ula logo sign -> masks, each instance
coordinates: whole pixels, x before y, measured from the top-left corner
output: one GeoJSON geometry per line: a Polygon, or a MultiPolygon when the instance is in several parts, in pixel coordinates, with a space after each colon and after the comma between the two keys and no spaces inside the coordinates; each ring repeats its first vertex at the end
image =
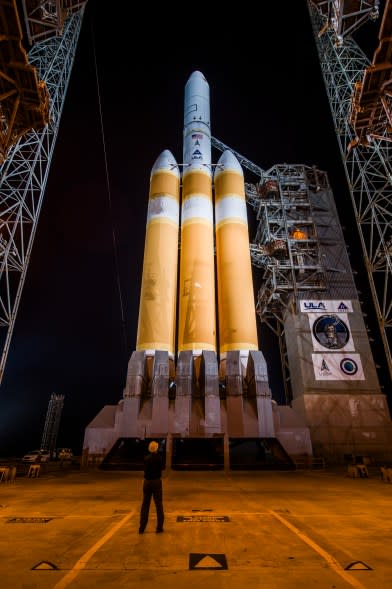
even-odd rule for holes
{"type": "Polygon", "coordinates": [[[325,300],[304,300],[300,301],[300,311],[310,313],[312,312],[343,313],[353,313],[353,308],[352,301],[348,300],[325,300]]]}
{"type": "Polygon", "coordinates": [[[325,304],[322,302],[315,303],[311,302],[308,302],[304,301],[304,306],[305,310],[326,310],[325,304]]]}

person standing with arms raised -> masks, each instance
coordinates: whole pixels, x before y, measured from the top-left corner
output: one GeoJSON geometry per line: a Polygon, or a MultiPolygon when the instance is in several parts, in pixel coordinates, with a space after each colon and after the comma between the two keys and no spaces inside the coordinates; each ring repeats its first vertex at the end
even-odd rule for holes
{"type": "Polygon", "coordinates": [[[162,470],[163,466],[162,459],[158,452],[159,444],[155,441],[150,441],[148,448],[149,453],[144,460],[143,499],[140,514],[139,535],[143,533],[147,525],[148,521],[151,498],[153,498],[155,503],[157,518],[157,524],[156,533],[162,533],[164,520],[163,500],[162,481],[162,470]]]}

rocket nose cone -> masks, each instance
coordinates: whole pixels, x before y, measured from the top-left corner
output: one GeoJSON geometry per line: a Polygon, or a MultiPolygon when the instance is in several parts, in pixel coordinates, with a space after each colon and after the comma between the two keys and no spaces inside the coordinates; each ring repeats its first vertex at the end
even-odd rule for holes
{"type": "Polygon", "coordinates": [[[207,84],[209,84],[208,83],[205,77],[200,71],[196,70],[189,76],[187,83],[201,81],[207,84]]]}
{"type": "Polygon", "coordinates": [[[179,177],[180,173],[179,172],[178,165],[173,155],[170,150],[163,150],[156,160],[152,168],[151,173],[161,170],[165,170],[170,171],[174,174],[179,177]]]}
{"type": "Polygon", "coordinates": [[[222,154],[218,161],[215,171],[215,177],[224,172],[230,170],[235,172],[243,176],[243,171],[241,166],[238,160],[232,152],[226,149],[222,154]]]}
{"type": "Polygon", "coordinates": [[[192,72],[188,79],[187,83],[185,84],[185,88],[198,88],[202,92],[206,92],[209,90],[209,86],[207,81],[203,75],[202,73],[197,70],[193,71],[195,72],[192,72]]]}

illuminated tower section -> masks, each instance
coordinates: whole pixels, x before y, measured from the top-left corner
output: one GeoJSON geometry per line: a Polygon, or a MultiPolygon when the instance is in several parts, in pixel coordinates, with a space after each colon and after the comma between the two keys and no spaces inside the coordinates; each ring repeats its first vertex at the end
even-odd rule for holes
{"type": "Polygon", "coordinates": [[[215,188],[215,215],[216,237],[217,273],[218,307],[219,321],[219,346],[221,366],[225,363],[226,353],[230,351],[239,350],[242,362],[245,366],[250,350],[258,350],[257,329],[250,254],[249,247],[249,236],[246,205],[244,189],[244,179],[242,169],[237,159],[230,150],[226,150],[219,159],[214,178],[215,188]]]}
{"type": "Polygon", "coordinates": [[[203,350],[216,352],[216,326],[214,275],[214,236],[212,190],[209,86],[203,75],[196,71],[191,74],[185,87],[183,157],[184,162],[181,219],[181,240],[178,331],[178,352],[192,350],[193,356],[200,356],[203,350]]]}
{"type": "Polygon", "coordinates": [[[136,350],[145,351],[147,356],[154,356],[156,349],[169,352],[169,357],[174,358],[175,348],[176,301],[177,283],[180,179],[178,167],[174,158],[169,150],[164,150],[157,159],[151,171],[150,185],[141,292],[136,350]]]}

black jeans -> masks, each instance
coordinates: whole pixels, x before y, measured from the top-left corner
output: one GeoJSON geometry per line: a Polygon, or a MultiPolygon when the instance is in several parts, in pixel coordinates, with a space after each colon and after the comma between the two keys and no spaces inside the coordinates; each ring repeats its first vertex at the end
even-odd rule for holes
{"type": "Polygon", "coordinates": [[[162,483],[162,479],[146,480],[145,478],[143,485],[143,500],[140,515],[140,530],[144,531],[148,521],[151,498],[153,498],[155,503],[157,518],[157,530],[163,529],[164,517],[163,504],[162,483]]]}

